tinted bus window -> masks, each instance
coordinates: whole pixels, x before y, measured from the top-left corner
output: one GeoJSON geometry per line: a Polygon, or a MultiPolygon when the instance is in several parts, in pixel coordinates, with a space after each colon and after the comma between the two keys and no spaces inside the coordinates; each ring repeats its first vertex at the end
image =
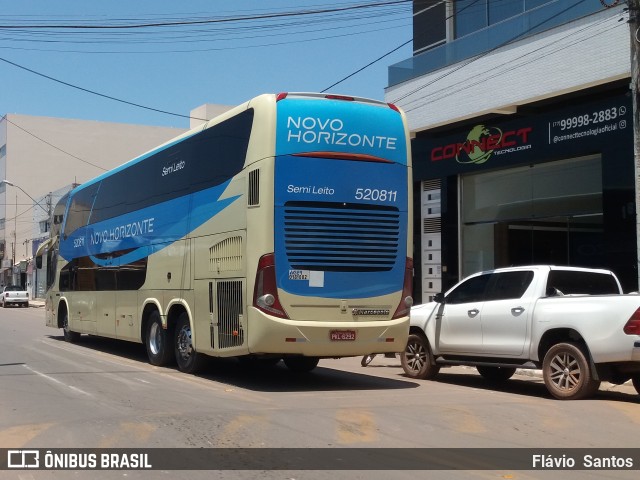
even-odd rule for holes
{"type": "Polygon", "coordinates": [[[92,224],[221,184],[238,174],[243,169],[253,121],[253,110],[250,109],[226,121],[205,130],[177,144],[160,151],[141,161],[102,180],[89,222],[92,224]]]}

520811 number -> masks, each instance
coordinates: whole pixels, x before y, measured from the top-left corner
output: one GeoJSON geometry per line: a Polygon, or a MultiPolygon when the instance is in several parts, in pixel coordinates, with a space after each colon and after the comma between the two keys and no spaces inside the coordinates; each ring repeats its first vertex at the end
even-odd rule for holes
{"type": "Polygon", "coordinates": [[[355,200],[366,200],[388,202],[395,202],[397,199],[397,191],[391,190],[380,189],[362,188],[357,188],[355,194],[355,200]]]}

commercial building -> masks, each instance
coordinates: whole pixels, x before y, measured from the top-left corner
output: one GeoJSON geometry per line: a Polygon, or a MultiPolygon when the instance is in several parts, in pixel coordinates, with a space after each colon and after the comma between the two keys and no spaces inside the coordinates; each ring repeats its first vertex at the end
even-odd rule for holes
{"type": "Polygon", "coordinates": [[[416,222],[414,247],[417,301],[425,301],[470,273],[497,267],[526,264],[555,264],[609,268],[620,277],[625,291],[638,290],[632,100],[630,93],[630,34],[623,3],[612,0],[463,0],[440,2],[414,1],[414,57],[390,67],[386,100],[402,107],[407,113],[412,134],[416,222]]]}
{"type": "Polygon", "coordinates": [[[36,277],[31,260],[37,247],[42,240],[48,238],[49,217],[60,197],[74,185],[81,183],[125,162],[182,133],[185,129],[124,124],[12,114],[7,114],[0,119],[0,258],[1,262],[0,281],[4,284],[14,283],[26,286],[32,295],[36,295],[36,277]]]}

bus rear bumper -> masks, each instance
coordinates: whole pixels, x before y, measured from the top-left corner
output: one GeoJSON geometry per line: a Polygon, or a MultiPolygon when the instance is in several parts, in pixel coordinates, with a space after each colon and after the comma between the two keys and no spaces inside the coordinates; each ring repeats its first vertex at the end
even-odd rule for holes
{"type": "Polygon", "coordinates": [[[409,331],[409,317],[387,320],[348,322],[341,321],[331,322],[303,321],[298,320],[294,321],[265,315],[254,309],[249,315],[248,324],[249,352],[257,354],[294,354],[307,356],[332,357],[360,356],[372,353],[392,353],[404,351],[406,345],[409,331]]]}

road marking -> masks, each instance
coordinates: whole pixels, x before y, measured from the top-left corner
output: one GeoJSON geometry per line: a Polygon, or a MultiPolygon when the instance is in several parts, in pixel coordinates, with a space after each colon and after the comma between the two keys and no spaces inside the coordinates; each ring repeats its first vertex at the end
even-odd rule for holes
{"type": "Polygon", "coordinates": [[[610,402],[609,404],[629,418],[633,423],[640,424],[640,412],[638,411],[637,404],[633,404],[614,402],[610,402]]]}
{"type": "Polygon", "coordinates": [[[93,395],[78,388],[67,384],[55,378],[43,373],[36,370],[25,364],[23,367],[36,374],[39,376],[59,385],[66,387],[70,389],[75,392],[88,396],[92,397],[93,395]]]}
{"type": "Polygon", "coordinates": [[[21,425],[0,430],[0,448],[19,448],[28,444],[31,440],[39,435],[46,430],[56,424],[54,423],[44,423],[38,424],[21,425]]]}
{"type": "Polygon", "coordinates": [[[245,446],[255,446],[246,443],[251,441],[246,437],[250,431],[250,437],[259,441],[266,438],[266,431],[269,427],[269,418],[266,414],[262,415],[251,415],[241,414],[236,416],[230,421],[227,424],[219,435],[216,435],[215,445],[208,439],[205,440],[212,446],[217,447],[224,447],[236,444],[248,444],[245,446]]]}
{"type": "Polygon", "coordinates": [[[483,423],[472,410],[459,404],[459,406],[445,407],[442,412],[443,416],[447,418],[447,423],[451,425],[456,431],[464,433],[482,433],[487,431],[487,429],[483,423]]]}
{"type": "MultiPolygon", "coordinates": [[[[220,393],[231,393],[242,397],[243,401],[264,404],[272,403],[271,399],[253,390],[236,385],[229,386],[229,382],[214,378],[206,378],[185,374],[169,367],[158,367],[137,360],[133,360],[110,353],[91,349],[85,351],[76,345],[65,343],[61,344],[58,340],[43,339],[39,340],[46,346],[89,358],[95,362],[123,366],[130,366],[136,369],[126,373],[133,373],[137,375],[145,373],[154,374],[174,382],[179,381],[192,384],[220,393]]],[[[77,366],[78,362],[63,357],[58,357],[64,361],[77,366]]],[[[40,354],[48,354],[43,350],[35,350],[40,354]]],[[[95,374],[103,374],[101,370],[95,370],[95,374]]],[[[154,385],[155,382],[148,382],[154,385]]]]}
{"type": "Polygon", "coordinates": [[[134,441],[138,445],[147,445],[149,439],[153,433],[157,430],[157,426],[145,422],[141,423],[137,422],[125,422],[121,423],[117,432],[104,438],[100,443],[99,448],[110,448],[120,446],[128,442],[134,441]]]}
{"type": "Polygon", "coordinates": [[[337,441],[342,444],[347,444],[367,442],[375,442],[378,438],[376,427],[376,423],[373,414],[370,412],[359,410],[346,409],[336,411],[337,433],[337,441]]]}

